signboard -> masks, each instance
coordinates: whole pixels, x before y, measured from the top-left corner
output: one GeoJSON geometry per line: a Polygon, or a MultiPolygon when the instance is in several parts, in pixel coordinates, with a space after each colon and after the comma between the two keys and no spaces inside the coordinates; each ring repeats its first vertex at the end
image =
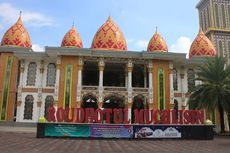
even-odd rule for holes
{"type": "Polygon", "coordinates": [[[104,138],[133,138],[133,127],[130,125],[111,125],[105,124],[107,125],[99,124],[92,124],[90,127],[90,135],[91,137],[104,138]]]}
{"type": "Polygon", "coordinates": [[[181,127],[177,126],[133,126],[134,133],[134,137],[137,138],[181,138],[181,127]]]}
{"type": "Polygon", "coordinates": [[[89,125],[85,125],[81,124],[83,125],[71,124],[46,124],[45,127],[45,136],[58,137],[89,137],[90,135],[89,125]]]}

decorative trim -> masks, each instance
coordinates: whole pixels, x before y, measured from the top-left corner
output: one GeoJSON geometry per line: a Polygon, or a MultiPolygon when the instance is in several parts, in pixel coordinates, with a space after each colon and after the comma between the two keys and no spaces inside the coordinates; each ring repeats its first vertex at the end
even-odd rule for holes
{"type": "Polygon", "coordinates": [[[38,101],[37,103],[37,107],[40,108],[41,108],[42,102],[43,101],[38,101]]]}

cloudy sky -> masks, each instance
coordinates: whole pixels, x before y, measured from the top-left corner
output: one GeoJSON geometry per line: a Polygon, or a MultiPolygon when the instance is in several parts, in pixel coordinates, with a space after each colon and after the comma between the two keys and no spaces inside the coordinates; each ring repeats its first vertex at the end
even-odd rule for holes
{"type": "Polygon", "coordinates": [[[38,51],[42,50],[44,46],[59,46],[65,33],[69,30],[74,22],[75,25],[82,38],[83,42],[84,48],[90,48],[93,37],[98,29],[107,19],[110,14],[113,19],[124,33],[128,46],[128,50],[135,51],[139,51],[146,50],[148,42],[151,38],[155,31],[155,27],[157,26],[159,31],[166,41],[170,52],[180,52],[187,53],[189,49],[191,42],[195,37],[198,31],[198,12],[195,7],[198,1],[199,0],[175,0],[171,1],[149,0],[51,0],[22,0],[18,1],[12,0],[0,0],[0,35],[1,39],[7,29],[13,24],[14,24],[19,16],[19,12],[22,11],[22,18],[25,26],[30,35],[34,48],[38,51]]]}

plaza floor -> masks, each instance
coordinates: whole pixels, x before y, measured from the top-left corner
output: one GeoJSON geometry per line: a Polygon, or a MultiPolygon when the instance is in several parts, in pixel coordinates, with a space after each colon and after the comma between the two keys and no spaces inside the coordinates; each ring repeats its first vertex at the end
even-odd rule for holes
{"type": "Polygon", "coordinates": [[[79,153],[137,153],[148,153],[152,152],[161,153],[169,153],[167,152],[176,153],[230,153],[230,136],[219,136],[214,138],[214,140],[205,141],[203,140],[160,140],[134,140],[112,139],[107,140],[103,139],[98,140],[82,139],[71,139],[41,138],[39,139],[35,137],[36,133],[32,131],[28,132],[24,132],[22,131],[18,132],[0,131],[0,153],[68,153],[72,152],[79,153]]]}

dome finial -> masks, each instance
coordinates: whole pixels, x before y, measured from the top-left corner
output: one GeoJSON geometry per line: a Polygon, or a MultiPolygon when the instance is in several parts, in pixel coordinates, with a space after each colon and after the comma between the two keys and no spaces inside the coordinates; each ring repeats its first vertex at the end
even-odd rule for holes
{"type": "Polygon", "coordinates": [[[22,14],[22,11],[18,12],[20,13],[19,16],[20,18],[22,14]]]}
{"type": "Polygon", "coordinates": [[[73,20],[72,28],[74,28],[75,24],[73,20]]]}
{"type": "Polygon", "coordinates": [[[156,25],[155,29],[156,27],[156,31],[155,31],[157,34],[158,30],[157,32],[158,28],[156,25]]]}

